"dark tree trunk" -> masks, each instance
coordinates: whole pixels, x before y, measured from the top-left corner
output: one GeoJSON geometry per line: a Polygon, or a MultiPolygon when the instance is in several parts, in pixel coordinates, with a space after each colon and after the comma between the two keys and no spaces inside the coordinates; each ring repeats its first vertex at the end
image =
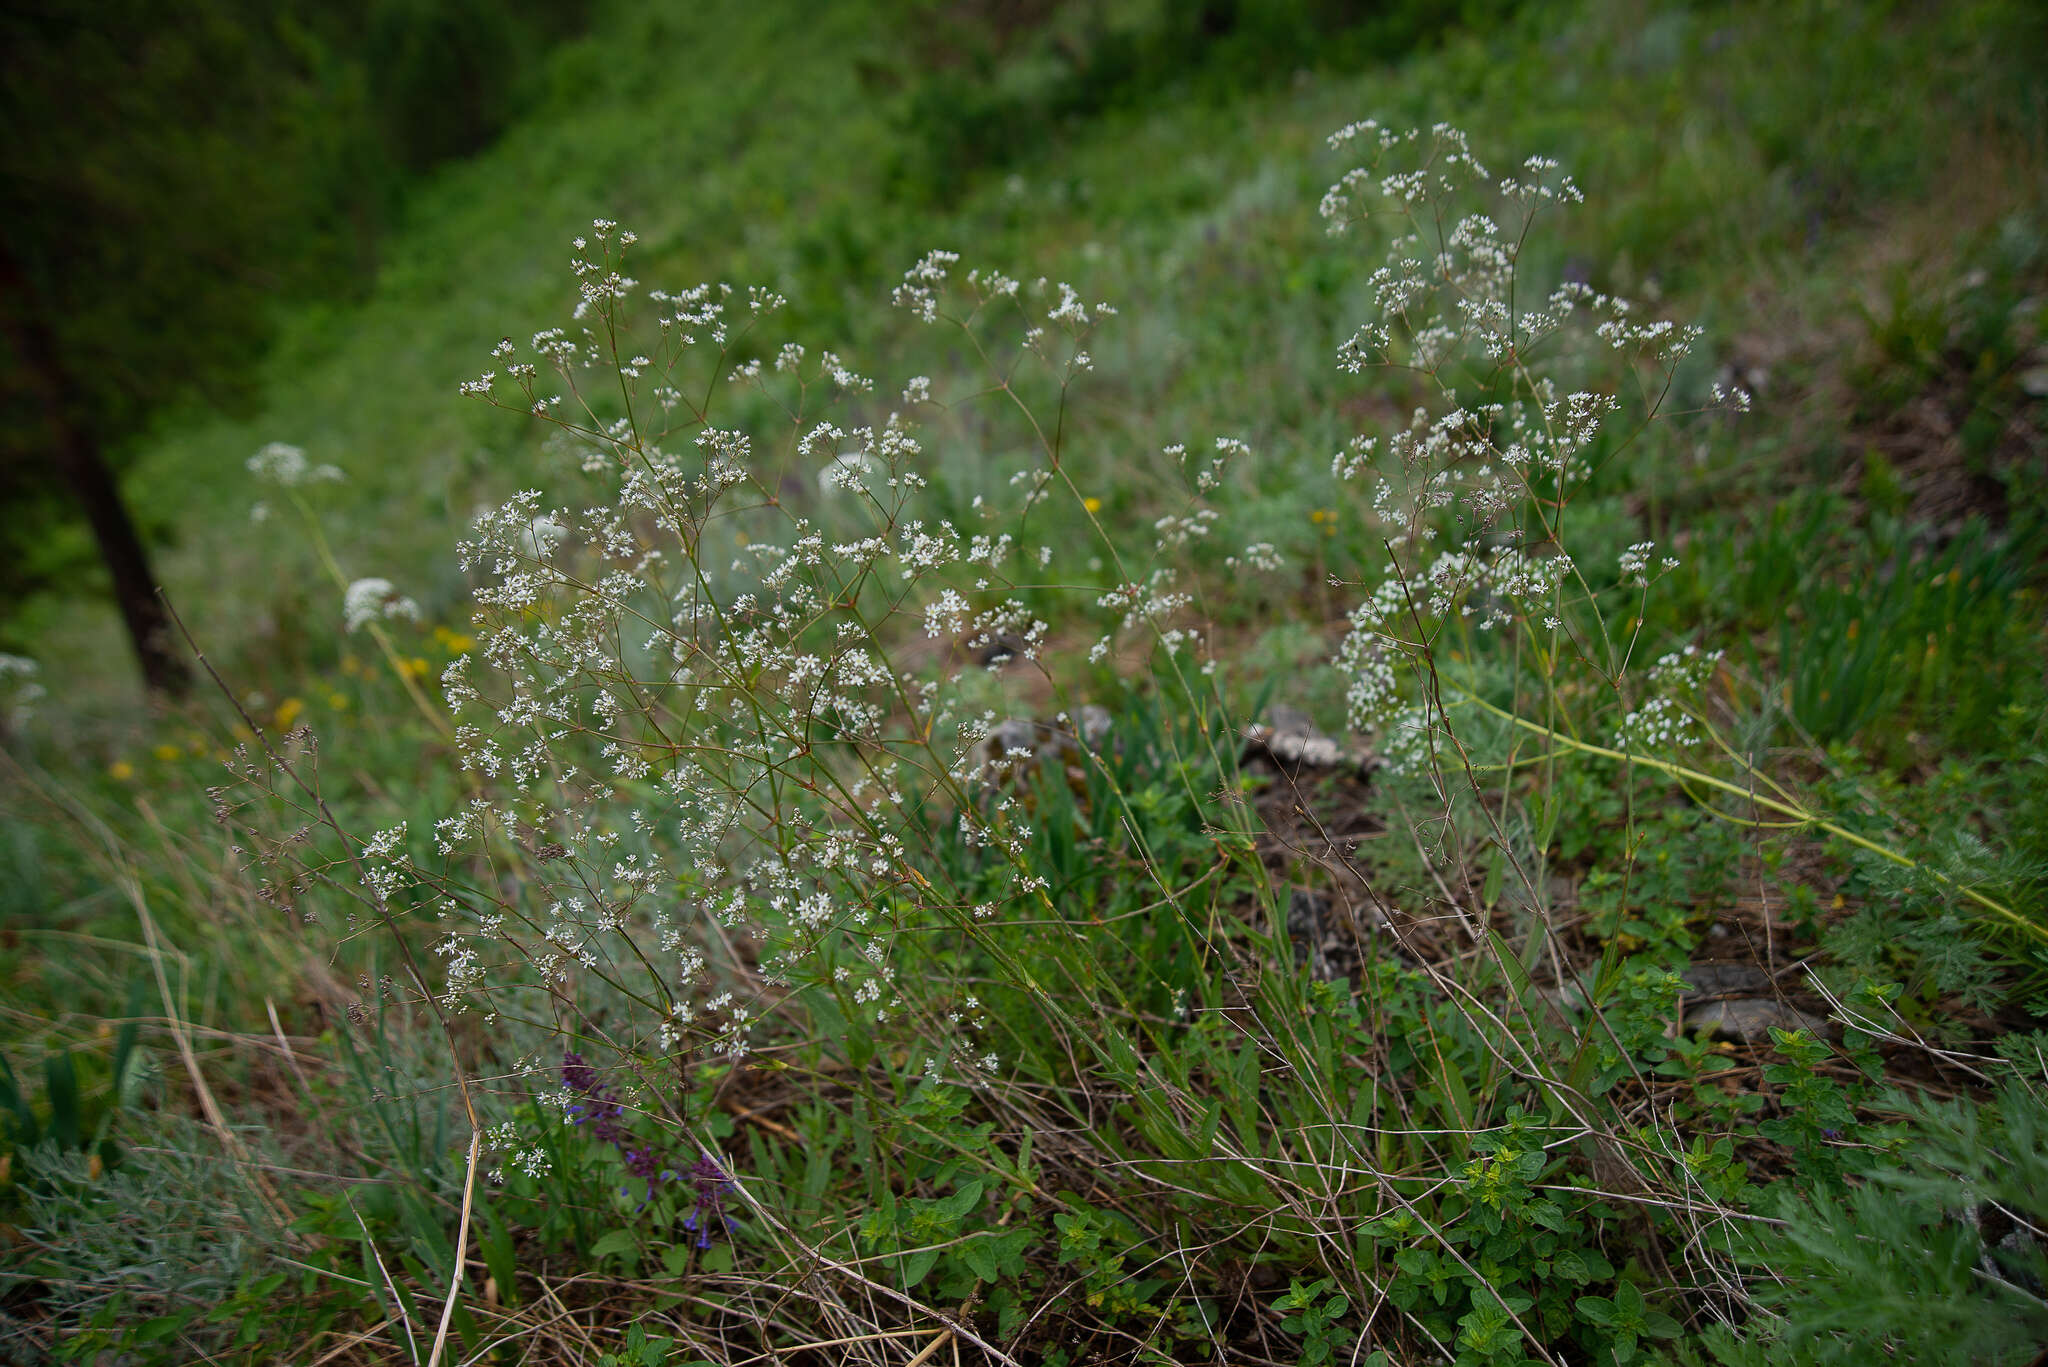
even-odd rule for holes
{"type": "Polygon", "coordinates": [[[96,437],[76,416],[70,378],[31,285],[6,243],[0,240],[0,324],[22,370],[20,378],[43,411],[52,466],[85,514],[112,580],[115,596],[148,689],[180,694],[191,679],[150,571],[147,555],[96,437]]]}

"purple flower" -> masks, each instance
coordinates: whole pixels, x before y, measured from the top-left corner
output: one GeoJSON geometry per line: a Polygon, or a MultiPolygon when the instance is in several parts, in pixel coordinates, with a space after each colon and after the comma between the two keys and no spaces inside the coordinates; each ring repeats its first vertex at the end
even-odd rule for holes
{"type": "Polygon", "coordinates": [[[631,1139],[622,1122],[623,1108],[609,1084],[601,1079],[594,1068],[578,1054],[572,1051],[565,1053],[561,1069],[562,1080],[571,1092],[586,1099],[567,1108],[573,1124],[591,1124],[593,1135],[601,1142],[623,1148],[631,1139]]]}
{"type": "MultiPolygon", "coordinates": [[[[624,1109],[612,1088],[580,1054],[571,1051],[564,1054],[560,1075],[565,1086],[582,1100],[566,1108],[573,1124],[588,1124],[594,1138],[617,1149],[630,1175],[646,1183],[646,1195],[638,1209],[652,1201],[659,1182],[677,1175],[666,1166],[665,1155],[651,1144],[641,1144],[624,1123],[624,1109]]],[[[622,1194],[631,1193],[632,1187],[621,1188],[622,1194]]]]}
{"type": "Polygon", "coordinates": [[[721,1226],[728,1232],[735,1227],[735,1221],[724,1213],[724,1196],[737,1186],[732,1179],[709,1154],[704,1154],[683,1174],[692,1181],[696,1190],[696,1206],[682,1224],[685,1229],[696,1233],[695,1247],[701,1250],[710,1248],[713,1227],[721,1226]]]}
{"type": "Polygon", "coordinates": [[[605,1088],[593,1067],[578,1052],[570,1051],[564,1054],[561,1070],[562,1081],[571,1091],[585,1095],[603,1092],[605,1088]]]}
{"type": "MultiPolygon", "coordinates": [[[[650,1147],[621,1145],[619,1150],[629,1173],[646,1182],[646,1197],[641,1204],[641,1210],[653,1199],[658,1181],[676,1176],[673,1172],[664,1166],[664,1157],[650,1147]]],[[[631,1189],[622,1187],[622,1192],[631,1189]]]]}

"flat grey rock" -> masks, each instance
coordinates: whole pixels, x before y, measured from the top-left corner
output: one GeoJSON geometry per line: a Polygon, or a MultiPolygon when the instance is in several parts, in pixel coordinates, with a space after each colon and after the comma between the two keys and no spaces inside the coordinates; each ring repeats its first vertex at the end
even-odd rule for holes
{"type": "Polygon", "coordinates": [[[1830,1030],[1826,1020],[1769,998],[1738,998],[1703,1002],[1686,1008],[1683,1022],[1687,1031],[1751,1043],[1769,1042],[1772,1027],[1784,1031],[1805,1030],[1814,1035],[1824,1037],[1830,1030]]]}
{"type": "Polygon", "coordinates": [[[1276,705],[1269,710],[1266,720],[1245,727],[1246,757],[1262,753],[1279,765],[1325,768],[1339,766],[1350,758],[1337,740],[1321,732],[1306,713],[1287,705],[1276,705]]]}
{"type": "Polygon", "coordinates": [[[996,755],[1011,754],[1023,751],[1033,751],[1045,740],[1050,738],[1050,729],[1032,720],[1020,718],[1009,718],[999,722],[989,735],[990,749],[996,755]]]}
{"type": "Polygon", "coordinates": [[[1088,704],[1079,709],[1079,736],[1068,723],[1055,724],[1022,717],[1007,718],[994,725],[975,747],[976,764],[984,770],[1020,773],[1036,767],[1041,760],[1071,764],[1080,759],[1083,747],[1093,752],[1110,739],[1114,725],[1112,714],[1100,705],[1088,704]]]}
{"type": "Polygon", "coordinates": [[[1320,946],[1324,936],[1325,921],[1329,910],[1329,900],[1322,895],[1298,889],[1290,890],[1285,924],[1286,932],[1290,939],[1313,947],[1320,946]]]}
{"type": "Polygon", "coordinates": [[[1290,889],[1285,918],[1285,932],[1298,961],[1308,964],[1312,978],[1323,980],[1333,977],[1333,970],[1324,949],[1330,903],[1327,897],[1300,889],[1290,889]]]}
{"type": "Polygon", "coordinates": [[[1690,965],[1679,973],[1691,990],[1686,996],[1712,997],[1735,994],[1751,994],[1768,993],[1772,987],[1770,976],[1752,962],[1705,962],[1690,965]]]}

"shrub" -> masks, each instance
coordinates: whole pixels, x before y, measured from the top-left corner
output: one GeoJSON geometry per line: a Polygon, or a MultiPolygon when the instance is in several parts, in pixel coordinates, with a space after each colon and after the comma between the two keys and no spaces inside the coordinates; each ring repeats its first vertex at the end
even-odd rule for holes
{"type": "MultiPolygon", "coordinates": [[[[1204,546],[1240,541],[1228,474],[1257,455],[1228,433],[1167,448],[1175,503],[1135,540],[1104,519],[1072,401],[1114,307],[934,250],[908,270],[893,302],[945,338],[934,373],[884,384],[772,331],[785,300],[760,286],[645,290],[629,273],[634,235],[602,220],[574,247],[579,299],[570,322],[500,346],[464,394],[552,425],[580,491],[525,491],[478,517],[460,556],[475,579],[474,647],[442,675],[465,797],[358,840],[320,797],[306,736],[243,757],[236,823],[297,829],[257,846],[279,896],[341,937],[387,940],[454,1053],[472,1137],[462,1197],[499,1282],[515,1282],[509,1227],[546,1227],[609,1272],[662,1271],[683,1352],[734,1339],[770,1351],[798,1305],[820,1338],[900,1334],[900,1312],[989,1351],[1114,1352],[1165,1362],[1279,1331],[1316,1362],[1350,1349],[1487,1364],[1579,1357],[1627,1361],[1744,1303],[1735,1225],[1751,1195],[1717,1104],[1673,1106],[1652,1079],[1715,1072],[1668,1025],[1702,898],[1771,823],[1818,831],[1941,886],[2009,936],[2042,934],[2023,912],[1810,806],[1731,737],[1740,685],[1708,643],[1655,636],[1647,603],[1676,557],[1603,521],[1606,495],[1673,420],[1742,409],[1747,398],[1686,369],[1699,335],[1582,282],[1535,280],[1526,245],[1579,191],[1545,158],[1496,178],[1453,128],[1399,134],[1366,121],[1330,140],[1365,157],[1322,201],[1332,229],[1375,234],[1387,255],[1367,284],[1375,315],[1340,346],[1340,368],[1380,379],[1414,416],[1394,433],[1356,436],[1332,463],[1380,550],[1330,576],[1354,602],[1336,659],[1354,728],[1376,735],[1410,860],[1330,846],[1322,868],[1367,890],[1341,920],[1356,976],[1338,981],[1293,947],[1288,885],[1310,863],[1271,838],[1242,739],[1241,680],[1207,616],[1204,546]],[[949,515],[925,471],[962,443],[1029,457],[949,515]],[[1551,885],[1566,864],[1585,876],[1588,918],[1570,917],[1551,885]],[[1559,833],[1570,804],[1607,813],[1601,840],[1559,833]]],[[[1781,1031],[1777,1114],[1742,1142],[1809,1186],[1843,1179],[1831,1046],[1781,1031]]],[[[406,599],[377,578],[347,590],[366,628],[406,599]]],[[[1286,573],[1263,542],[1224,561],[1233,577],[1286,573]]],[[[460,1278],[469,1215],[434,1263],[460,1278]]],[[[1308,746],[1277,768],[1297,795],[1308,746]]]]}

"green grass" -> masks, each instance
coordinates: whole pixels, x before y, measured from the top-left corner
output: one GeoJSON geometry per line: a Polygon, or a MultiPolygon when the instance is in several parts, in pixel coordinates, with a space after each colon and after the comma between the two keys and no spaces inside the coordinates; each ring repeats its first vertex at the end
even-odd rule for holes
{"type": "MultiPolygon", "coordinates": [[[[440,172],[414,195],[370,300],[289,319],[257,414],[234,422],[188,421],[148,448],[131,479],[131,498],[180,538],[162,565],[168,588],[210,647],[248,665],[276,658],[284,619],[305,615],[325,592],[284,536],[253,535],[241,525],[252,495],[239,462],[265,442],[285,439],[351,472],[336,501],[354,574],[400,567],[435,614],[452,612],[462,587],[447,568],[446,542],[474,506],[535,478],[540,457],[519,425],[447,400],[500,334],[526,332],[561,307],[565,243],[594,216],[618,218],[643,236],[638,268],[648,281],[769,280],[784,288],[819,346],[894,345],[875,308],[898,272],[930,245],[968,244],[988,259],[1096,281],[1146,321],[1090,403],[1114,415],[1127,448],[1111,479],[1146,468],[1142,451],[1211,431],[1242,432],[1278,467],[1274,534],[1322,502],[1321,455],[1348,436],[1326,355],[1359,274],[1306,213],[1324,177],[1310,152],[1325,130],[1363,112],[1488,129],[1501,157],[1537,147],[1566,160],[1593,193],[1595,212],[1572,229],[1573,254],[1618,289],[1637,290],[1651,274],[1713,324],[1776,274],[1822,268],[1915,186],[1950,122],[2023,117],[1963,75],[2001,30],[1814,15],[1785,33],[1785,14],[1668,15],[1649,27],[1543,6],[1400,67],[1222,102],[1185,93],[1081,126],[1013,174],[973,186],[952,211],[887,196],[891,152],[902,143],[893,102],[862,89],[858,68],[891,53],[890,20],[843,6],[821,21],[791,24],[771,5],[665,17],[623,15],[557,55],[546,102],[481,158],[440,172]],[[1862,104],[1838,96],[1852,80],[1925,92],[1901,104],[1921,120],[1875,138],[1862,104]],[[718,53],[698,79],[668,73],[718,53]],[[1546,53],[1574,54],[1563,81],[1546,53]]],[[[98,694],[101,715],[121,709],[112,620],[74,602],[43,609],[46,668],[98,694]]]]}
{"type": "MultiPolygon", "coordinates": [[[[1901,7],[1527,5],[1396,53],[1368,44],[1283,80],[1217,65],[1095,89],[1048,53],[1117,54],[1115,31],[1074,24],[955,67],[918,10],[757,2],[654,15],[621,7],[551,57],[545,98],[494,146],[417,188],[368,299],[290,315],[252,417],[173,414],[139,455],[128,492],[179,537],[159,563],[172,599],[239,701],[144,712],[128,689],[113,621],[82,596],[26,606],[50,690],[0,788],[0,1055],[9,1060],[0,1218],[31,1235],[0,1270],[0,1331],[143,1361],[353,1346],[350,1361],[425,1361],[466,1228],[469,1284],[450,1320],[465,1359],[504,1335],[540,1360],[699,1361],[721,1325],[727,1357],[884,1332],[913,1355],[948,1314],[1026,1361],[1424,1361],[1821,1361],[1861,1345],[1858,1230],[1933,1250],[1896,1274],[1911,1296],[2006,1295],[1963,1278],[1939,1183],[2002,1144],[2037,1144],[2048,843],[2039,457],[2047,446],[2041,113],[2024,61],[2042,26],[2023,6],[1901,7]],[[455,396],[496,342],[560,322],[572,301],[567,242],[600,216],[634,229],[643,285],[767,282],[793,302],[730,366],[789,336],[875,377],[874,421],[913,373],[954,395],[982,382],[964,344],[885,307],[901,272],[932,246],[1117,304],[1073,393],[1020,378],[1035,414],[1061,413],[1063,480],[1019,540],[1058,547],[1061,584],[1019,588],[1069,661],[1115,617],[1092,603],[1190,497],[1167,444],[1250,443],[1214,498],[1229,520],[1183,566],[1222,666],[1212,688],[1148,652],[963,679],[954,716],[1109,704],[1116,742],[1016,783],[1010,863],[954,833],[967,797],[931,774],[900,805],[917,872],[861,905],[897,929],[894,1024],[856,997],[865,935],[839,924],[819,949],[853,976],[762,984],[767,949],[704,937],[720,982],[759,993],[765,1038],[748,1066],[702,1051],[672,1065],[643,1039],[652,986],[622,974],[552,991],[545,976],[437,1026],[409,975],[442,971],[424,894],[371,915],[349,856],[402,820],[424,864],[436,822],[491,786],[458,772],[430,683],[476,633],[453,548],[475,510],[533,486],[569,500],[582,479],[532,421],[455,396]],[[1304,706],[1339,731],[1345,683],[1327,660],[1391,552],[1329,457],[1353,434],[1398,428],[1427,385],[1340,375],[1333,354],[1368,308],[1372,246],[1325,235],[1315,201],[1348,164],[1322,138],[1367,113],[1393,124],[1455,121],[1497,171],[1537,151],[1563,160],[1591,201],[1533,243],[1522,269],[1643,296],[1708,330],[1673,386],[1687,408],[1725,371],[1759,390],[1756,411],[1614,443],[1571,515],[1586,632],[1640,633],[1633,669],[1691,641],[1728,652],[1695,705],[1726,748],[1625,765],[1604,749],[1639,686],[1523,637],[1448,623],[1426,656],[1465,751],[1446,775],[1262,777],[1234,736],[1265,699],[1304,706]],[[564,1048],[601,1061],[635,1142],[715,1150],[747,1184],[739,1232],[698,1245],[710,1184],[662,1183],[646,1203],[598,1126],[559,1124],[564,1048]],[[1718,1042],[1666,1030],[1698,960],[1741,960],[1846,1029],[1718,1042]],[[1296,886],[1354,900],[1349,980],[1317,978],[1280,922],[1296,886]],[[274,440],[349,472],[259,524],[244,459],[274,440]],[[424,616],[350,637],[311,525],[347,577],[391,578],[424,616]],[[1001,1084],[945,1086],[925,1064],[976,1011],[1001,1084]],[[943,121],[980,81],[988,109],[1051,120],[1021,151],[943,121]],[[156,1198],[198,1174],[218,1185],[225,1255],[209,1266],[189,1206],[156,1198]],[[471,1096],[519,1139],[492,1148],[502,1185],[466,1184],[471,1096]],[[1616,555],[1652,538],[1684,563],[1646,594],[1618,582],[1616,555]],[[240,757],[221,796],[203,791],[250,724],[317,735],[240,757]],[[981,925],[947,907],[1011,906],[1020,868],[1047,880],[1046,902],[981,925]],[[1765,1268],[1814,1268],[1824,1290],[1749,1299],[1765,1268]],[[1290,568],[1252,576],[1224,564],[1258,540],[1290,568]],[[1867,1198],[1891,1183],[1919,1203],[1894,1219],[1867,1198]]],[[[536,915],[623,856],[668,850],[674,810],[598,854],[528,808],[447,886],[536,915]]],[[[928,430],[931,514],[961,521],[1043,457],[1001,396],[960,404],[928,430]]],[[[765,399],[733,392],[717,420],[750,430],[773,506],[707,522],[707,564],[800,514],[850,538],[859,509],[821,499],[765,399]]],[[[1957,1353],[1892,1319],[1890,1345],[1941,1362],[1957,1353]]],[[[709,898],[712,875],[677,868],[664,900],[709,898]]],[[[789,811],[823,824],[845,809],[790,788],[789,811]]],[[[1990,1336],[1970,1349],[2024,1361],[2035,1345],[1990,1336]]],[[[828,786],[852,750],[790,770],[828,786]]],[[[894,590],[848,587],[864,612],[894,590]]]]}

